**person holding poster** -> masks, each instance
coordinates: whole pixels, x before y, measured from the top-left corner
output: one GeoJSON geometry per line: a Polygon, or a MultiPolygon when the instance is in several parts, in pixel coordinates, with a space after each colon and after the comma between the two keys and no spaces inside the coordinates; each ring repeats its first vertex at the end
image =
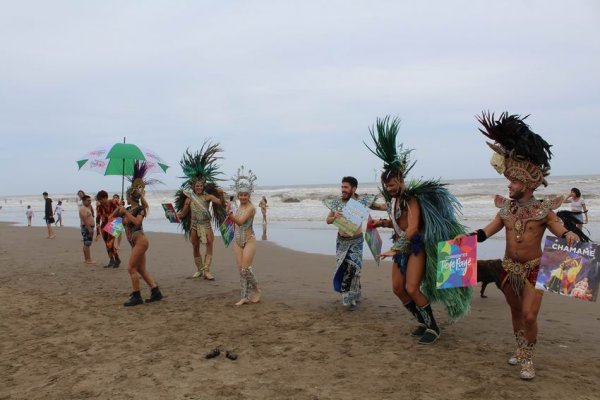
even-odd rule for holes
{"type": "Polygon", "coordinates": [[[225,201],[223,194],[223,190],[217,187],[216,182],[220,173],[215,162],[220,158],[216,155],[222,151],[217,144],[212,144],[205,142],[200,151],[192,154],[187,150],[180,163],[186,179],[176,194],[175,206],[185,234],[192,244],[194,261],[197,270],[191,278],[198,278],[203,277],[208,280],[215,280],[210,270],[213,254],[214,234],[211,225],[212,218],[218,227],[226,218],[225,201]],[[203,261],[200,251],[200,243],[206,245],[206,253],[203,261]],[[210,211],[211,207],[213,212],[212,217],[210,211]]]}
{"type": "Polygon", "coordinates": [[[410,334],[421,339],[417,343],[425,345],[433,344],[438,338],[440,334],[430,303],[438,301],[445,305],[451,321],[456,320],[469,312],[472,289],[468,287],[437,290],[436,286],[437,274],[437,243],[451,238],[465,231],[463,227],[458,221],[456,215],[460,207],[458,201],[443,185],[434,180],[405,182],[405,178],[414,165],[410,160],[411,150],[404,150],[402,144],[397,148],[396,141],[400,120],[395,118],[391,120],[389,116],[382,119],[377,119],[376,128],[371,128],[370,133],[374,143],[374,150],[368,147],[370,151],[383,160],[384,164],[381,176],[382,191],[388,202],[389,219],[373,221],[375,227],[386,227],[394,229],[394,243],[391,250],[380,254],[380,258],[393,257],[392,282],[394,293],[418,322],[418,327],[410,334]]]}
{"type": "Polygon", "coordinates": [[[237,175],[233,177],[234,183],[233,188],[236,192],[240,203],[236,211],[230,210],[229,217],[236,225],[233,243],[233,249],[235,254],[237,267],[240,274],[241,298],[235,305],[238,306],[251,303],[257,303],[260,301],[261,291],[258,286],[258,282],[256,278],[252,267],[253,261],[256,251],[256,238],[253,229],[253,222],[256,210],[250,199],[256,177],[250,169],[246,175],[243,166],[238,169],[237,175]]]}
{"type": "Polygon", "coordinates": [[[163,297],[161,292],[155,281],[146,268],[146,253],[149,247],[149,242],[143,231],[143,221],[147,214],[149,206],[144,197],[146,183],[144,179],[147,169],[145,162],[135,161],[133,176],[129,178],[132,184],[127,190],[126,195],[127,201],[130,205],[127,209],[120,207],[113,212],[112,217],[122,217],[127,239],[132,247],[130,256],[128,262],[128,272],[130,276],[133,291],[128,299],[124,304],[125,307],[135,306],[145,303],[142,299],[140,290],[139,275],[151,289],[151,294],[149,298],[144,301],[147,303],[160,301],[163,297]]]}
{"type": "Polygon", "coordinates": [[[108,193],[104,190],[100,190],[96,196],[96,240],[101,235],[104,241],[109,260],[108,264],[103,267],[108,268],[118,268],[121,263],[119,256],[118,251],[115,247],[116,238],[104,230],[105,226],[111,222],[111,215],[119,206],[119,204],[113,200],[109,200],[108,193]]]}
{"type": "Polygon", "coordinates": [[[352,198],[365,208],[374,206],[375,195],[364,195],[359,197],[356,193],[358,183],[357,179],[351,176],[342,177],[341,190],[341,199],[323,201],[330,211],[326,219],[327,224],[334,224],[339,227],[336,242],[336,268],[333,279],[334,290],[341,293],[342,304],[351,310],[355,310],[361,297],[361,287],[360,278],[362,265],[363,247],[363,233],[360,225],[340,223],[341,219],[347,222],[343,214],[343,210],[352,198]],[[348,225],[352,228],[347,229],[348,225]]]}
{"type": "Polygon", "coordinates": [[[487,143],[494,152],[491,162],[496,171],[508,178],[508,198],[496,196],[495,205],[500,209],[496,216],[487,226],[471,234],[477,236],[478,242],[482,242],[504,228],[506,232],[506,244],[501,281],[501,287],[511,311],[513,330],[517,346],[516,353],[507,361],[512,365],[521,365],[520,378],[526,380],[535,378],[533,358],[538,333],[537,318],[542,302],[542,292],[534,288],[539,269],[542,252],[541,243],[544,233],[547,228],[555,235],[566,239],[569,245],[579,241],[579,237],[565,228],[553,210],[559,207],[563,200],[559,197],[542,201],[535,198],[534,191],[541,185],[548,186],[545,177],[549,175],[551,155],[550,146],[540,135],[533,133],[520,115],[510,115],[504,111],[497,120],[493,114],[484,112],[477,119],[483,127],[480,132],[495,143],[487,143]]]}

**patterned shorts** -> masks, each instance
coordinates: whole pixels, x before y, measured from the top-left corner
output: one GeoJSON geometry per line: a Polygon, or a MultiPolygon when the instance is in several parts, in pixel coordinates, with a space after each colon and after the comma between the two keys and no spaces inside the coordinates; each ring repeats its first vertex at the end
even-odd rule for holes
{"type": "Polygon", "coordinates": [[[84,245],[87,246],[91,246],[93,239],[93,226],[92,228],[92,232],[91,234],[86,226],[82,225],[81,228],[81,232],[83,239],[84,245]]]}

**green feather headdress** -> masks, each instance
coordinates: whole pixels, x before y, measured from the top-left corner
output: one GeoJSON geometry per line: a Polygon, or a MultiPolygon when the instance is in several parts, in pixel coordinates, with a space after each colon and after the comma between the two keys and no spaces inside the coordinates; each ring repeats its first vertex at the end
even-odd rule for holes
{"type": "Polygon", "coordinates": [[[404,149],[403,144],[396,145],[398,131],[400,124],[400,119],[387,117],[377,119],[375,127],[370,127],[369,132],[374,143],[374,151],[365,143],[366,147],[374,154],[384,162],[381,178],[383,184],[393,177],[404,179],[408,173],[414,166],[416,162],[411,162],[410,157],[410,153],[414,150],[410,149],[404,149]]]}
{"type": "Polygon", "coordinates": [[[214,183],[219,180],[218,176],[222,174],[218,169],[217,161],[223,158],[218,156],[222,151],[218,143],[214,144],[206,140],[200,150],[192,154],[188,148],[181,159],[180,164],[184,174],[182,178],[187,179],[182,186],[191,187],[196,181],[200,180],[205,183],[214,183]]]}

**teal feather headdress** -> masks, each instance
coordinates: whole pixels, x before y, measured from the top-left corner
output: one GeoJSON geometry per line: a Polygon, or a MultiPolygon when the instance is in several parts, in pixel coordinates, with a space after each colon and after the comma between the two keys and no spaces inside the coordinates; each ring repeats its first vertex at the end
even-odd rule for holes
{"type": "Polygon", "coordinates": [[[410,149],[404,149],[403,144],[396,145],[397,137],[400,124],[400,119],[387,116],[383,118],[377,118],[375,127],[370,127],[369,132],[374,143],[374,151],[365,143],[366,147],[374,154],[384,162],[381,178],[383,184],[392,178],[397,177],[403,179],[407,176],[408,172],[413,168],[416,162],[411,162],[410,157],[410,153],[414,150],[410,149]]]}

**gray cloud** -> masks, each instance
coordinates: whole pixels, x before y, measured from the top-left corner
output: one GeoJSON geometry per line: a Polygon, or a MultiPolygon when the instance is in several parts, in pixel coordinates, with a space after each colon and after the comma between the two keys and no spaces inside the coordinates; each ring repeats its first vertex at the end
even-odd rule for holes
{"type": "Polygon", "coordinates": [[[261,185],[336,182],[342,174],[351,174],[368,181],[380,164],[361,143],[369,138],[367,129],[379,115],[392,114],[403,118],[401,137],[419,160],[414,172],[419,175],[449,178],[490,177],[495,174],[488,166],[489,153],[473,116],[484,109],[531,115],[531,127],[554,145],[553,174],[594,174],[597,140],[595,117],[600,113],[600,10],[594,1],[565,2],[444,2],[421,4],[410,2],[207,2],[74,2],[31,2],[6,3],[0,16],[0,117],[2,194],[73,191],[81,187],[119,186],[117,179],[76,171],[75,160],[90,149],[126,138],[155,150],[173,166],[164,180],[169,188],[178,185],[178,162],[185,148],[197,149],[209,137],[221,142],[226,151],[223,166],[228,176],[242,163],[256,170],[261,185]]]}

